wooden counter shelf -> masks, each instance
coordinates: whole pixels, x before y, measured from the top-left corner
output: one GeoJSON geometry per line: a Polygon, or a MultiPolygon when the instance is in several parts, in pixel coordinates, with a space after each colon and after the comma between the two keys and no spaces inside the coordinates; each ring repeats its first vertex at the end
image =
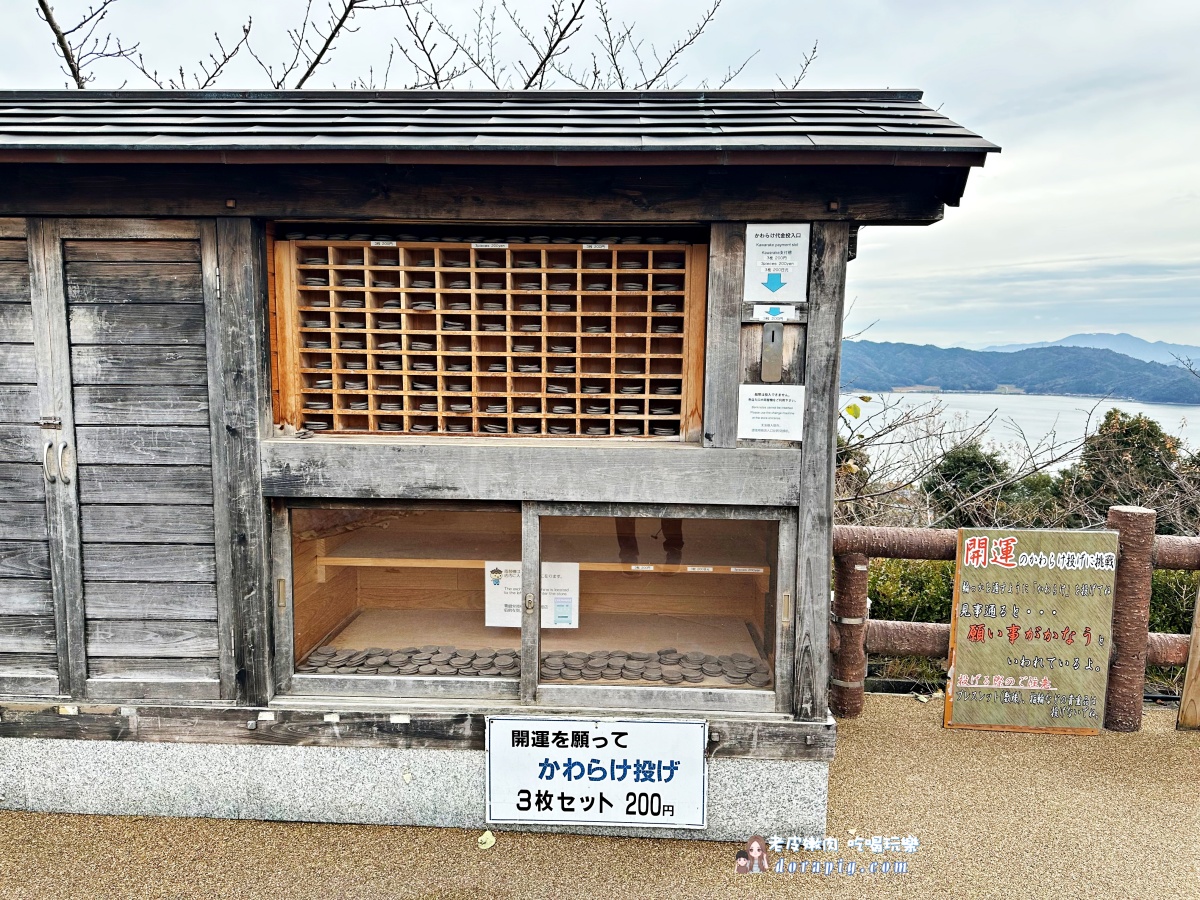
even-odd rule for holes
{"type": "MultiPolygon", "coordinates": [[[[430,534],[369,532],[354,535],[339,544],[335,553],[316,556],[317,580],[321,584],[328,580],[327,568],[333,567],[442,568],[484,568],[487,561],[516,561],[520,559],[520,547],[514,542],[486,534],[458,533],[452,536],[430,534]],[[459,555],[448,557],[446,551],[452,545],[459,555]]],[[[579,562],[580,571],[723,575],[755,575],[760,581],[769,577],[770,567],[733,564],[719,545],[702,546],[695,555],[702,563],[667,564],[655,561],[633,563],[613,562],[603,558],[608,553],[585,535],[578,535],[572,540],[562,538],[544,539],[543,552],[546,559],[579,562]]],[[[688,546],[688,556],[696,548],[688,546]]]]}

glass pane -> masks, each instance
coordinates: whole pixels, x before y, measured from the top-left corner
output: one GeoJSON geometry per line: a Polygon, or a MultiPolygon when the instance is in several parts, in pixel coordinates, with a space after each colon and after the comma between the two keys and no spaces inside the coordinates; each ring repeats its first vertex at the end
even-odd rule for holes
{"type": "Polygon", "coordinates": [[[771,689],[774,666],[773,628],[777,570],[778,525],[776,521],[592,517],[548,517],[542,519],[543,598],[541,680],[553,683],[587,683],[650,686],[771,689]],[[577,615],[570,617],[570,586],[577,569],[577,615]],[[548,579],[560,579],[563,587],[551,594],[548,579]]]}
{"type": "Polygon", "coordinates": [[[521,514],[513,509],[482,506],[468,511],[420,507],[353,509],[293,509],[293,543],[294,651],[299,673],[339,675],[510,677],[519,676],[520,614],[515,615],[517,627],[485,626],[485,582],[496,561],[511,562],[520,585],[521,514]]]}

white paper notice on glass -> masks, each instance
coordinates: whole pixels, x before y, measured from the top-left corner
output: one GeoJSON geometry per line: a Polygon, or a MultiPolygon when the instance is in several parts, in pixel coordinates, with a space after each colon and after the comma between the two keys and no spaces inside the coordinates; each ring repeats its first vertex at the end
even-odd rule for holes
{"type": "Polygon", "coordinates": [[[521,605],[521,580],[522,566],[520,561],[486,561],[484,565],[485,587],[485,627],[521,627],[522,610],[521,605]]]}
{"type": "Polygon", "coordinates": [[[739,385],[739,399],[737,439],[742,440],[774,440],[801,441],[803,432],[804,406],[804,387],[800,385],[744,385],[739,385]]]}
{"type": "MultiPolygon", "coordinates": [[[[579,628],[579,563],[543,562],[541,566],[541,628],[579,628]]],[[[521,563],[517,561],[485,561],[485,627],[520,627],[522,618],[521,587],[521,563]]]]}
{"type": "Polygon", "coordinates": [[[744,279],[744,301],[748,303],[773,305],[806,302],[809,268],[810,225],[806,223],[791,224],[747,224],[746,229],[746,241],[744,279]]]}

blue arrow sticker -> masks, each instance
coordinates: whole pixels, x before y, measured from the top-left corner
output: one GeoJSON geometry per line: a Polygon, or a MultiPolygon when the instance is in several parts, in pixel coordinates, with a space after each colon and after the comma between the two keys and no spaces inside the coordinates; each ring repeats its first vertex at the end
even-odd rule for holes
{"type": "Polygon", "coordinates": [[[786,285],[782,280],[782,273],[770,273],[767,277],[767,281],[762,284],[772,292],[776,292],[786,285]]]}
{"type": "Polygon", "coordinates": [[[781,315],[783,311],[780,307],[776,306],[772,306],[767,309],[767,313],[772,316],[777,316],[781,315]]]}

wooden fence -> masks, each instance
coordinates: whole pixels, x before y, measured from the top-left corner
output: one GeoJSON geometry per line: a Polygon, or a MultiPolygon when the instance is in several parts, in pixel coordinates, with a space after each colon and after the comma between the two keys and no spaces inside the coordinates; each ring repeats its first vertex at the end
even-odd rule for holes
{"type": "MultiPolygon", "coordinates": [[[[868,654],[946,659],[949,647],[950,624],[871,620],[868,615],[868,570],[870,558],[955,560],[957,549],[956,530],[851,526],[835,526],[833,536],[835,587],[830,630],[832,669],[831,708],[838,717],[855,717],[863,710],[868,654]]],[[[1200,570],[1200,538],[1155,536],[1156,512],[1138,507],[1112,507],[1106,525],[1119,534],[1119,554],[1114,595],[1113,642],[1104,724],[1111,731],[1137,731],[1141,724],[1146,665],[1177,666],[1189,663],[1189,640],[1200,648],[1200,623],[1194,622],[1191,640],[1188,635],[1148,632],[1151,579],[1153,569],[1200,570]]],[[[1195,658],[1200,651],[1194,649],[1181,703],[1180,725],[1200,728],[1200,663],[1195,658]]]]}

